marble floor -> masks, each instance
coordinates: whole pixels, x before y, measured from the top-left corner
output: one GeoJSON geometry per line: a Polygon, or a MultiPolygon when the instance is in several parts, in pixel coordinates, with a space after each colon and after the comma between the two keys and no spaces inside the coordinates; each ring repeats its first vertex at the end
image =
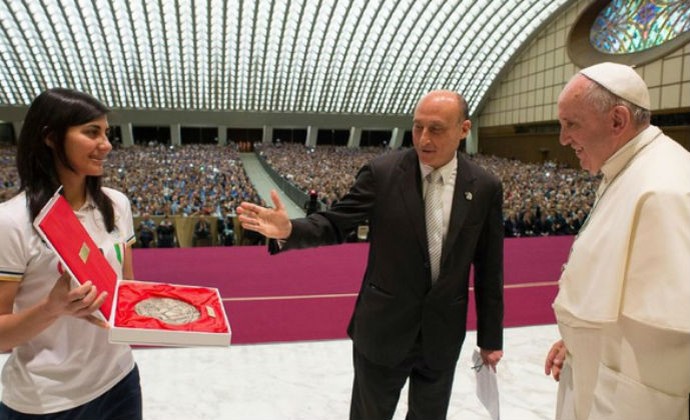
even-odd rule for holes
{"type": "MultiPolygon", "coordinates": [[[[141,372],[145,418],[151,420],[194,419],[263,420],[341,420],[347,418],[352,377],[351,358],[351,342],[346,340],[249,345],[236,345],[226,348],[162,348],[133,350],[141,372]]],[[[542,372],[545,353],[559,334],[555,325],[505,329],[505,354],[498,370],[501,418],[511,420],[552,419],[555,407],[556,383],[542,372]]],[[[482,420],[491,418],[476,397],[474,372],[471,368],[471,352],[477,336],[469,332],[459,362],[448,416],[448,420],[482,420]]],[[[404,389],[394,419],[404,419],[406,411],[406,389],[404,389]]],[[[8,355],[0,355],[0,364],[4,364],[8,355]]]]}

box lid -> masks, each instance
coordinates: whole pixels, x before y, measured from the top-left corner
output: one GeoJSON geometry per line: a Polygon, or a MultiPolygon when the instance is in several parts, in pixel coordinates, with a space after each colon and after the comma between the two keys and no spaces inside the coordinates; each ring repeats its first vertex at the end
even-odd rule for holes
{"type": "Polygon", "coordinates": [[[93,314],[105,321],[109,320],[117,281],[117,275],[77,217],[68,202],[60,193],[62,186],[41,210],[33,223],[40,236],[44,239],[57,254],[63,265],[77,283],[81,285],[90,280],[99,290],[108,292],[104,304],[93,314]]]}

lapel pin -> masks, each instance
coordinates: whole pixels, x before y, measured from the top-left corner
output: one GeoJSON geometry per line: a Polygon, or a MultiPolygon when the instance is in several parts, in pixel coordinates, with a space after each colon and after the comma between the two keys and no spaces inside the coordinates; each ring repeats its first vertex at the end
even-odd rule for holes
{"type": "Polygon", "coordinates": [[[473,197],[472,193],[468,191],[464,193],[466,200],[471,201],[473,197]]]}

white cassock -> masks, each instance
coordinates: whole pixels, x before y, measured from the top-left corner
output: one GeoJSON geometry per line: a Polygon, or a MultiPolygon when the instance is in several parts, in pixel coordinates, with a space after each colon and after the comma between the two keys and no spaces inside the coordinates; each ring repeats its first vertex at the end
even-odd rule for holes
{"type": "Polygon", "coordinates": [[[690,153],[655,127],[650,126],[628,143],[606,162],[601,170],[604,176],[591,216],[573,244],[570,256],[559,281],[559,292],[553,304],[560,332],[569,352],[560,379],[557,419],[687,420],[690,390],[690,153]]]}

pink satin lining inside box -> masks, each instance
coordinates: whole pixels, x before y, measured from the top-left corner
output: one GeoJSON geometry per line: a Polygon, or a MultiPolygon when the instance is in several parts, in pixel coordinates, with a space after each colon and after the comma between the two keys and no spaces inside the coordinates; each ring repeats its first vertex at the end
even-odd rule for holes
{"type": "Polygon", "coordinates": [[[200,287],[191,287],[161,283],[131,282],[124,281],[119,284],[118,290],[117,307],[114,327],[156,329],[203,332],[227,333],[228,329],[223,314],[222,303],[216,290],[200,287]],[[179,325],[172,324],[164,322],[154,317],[139,315],[135,309],[136,304],[151,298],[164,298],[175,299],[195,307],[200,312],[199,317],[195,321],[179,325]]]}

